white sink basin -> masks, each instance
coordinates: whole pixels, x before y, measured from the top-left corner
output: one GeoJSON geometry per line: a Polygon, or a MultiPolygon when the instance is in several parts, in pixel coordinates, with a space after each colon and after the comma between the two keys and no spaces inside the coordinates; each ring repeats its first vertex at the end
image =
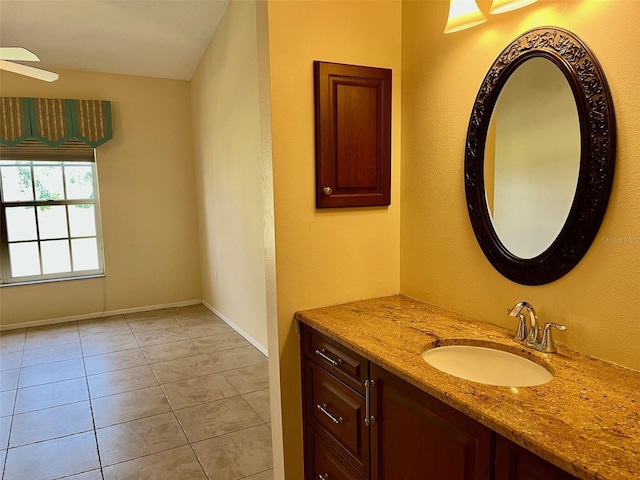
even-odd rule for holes
{"type": "Polygon", "coordinates": [[[514,354],[491,348],[465,345],[455,345],[438,347],[425,351],[422,355],[425,361],[434,367],[451,375],[464,379],[491,385],[517,387],[532,386],[544,384],[552,380],[553,375],[543,367],[531,361],[514,354]]]}

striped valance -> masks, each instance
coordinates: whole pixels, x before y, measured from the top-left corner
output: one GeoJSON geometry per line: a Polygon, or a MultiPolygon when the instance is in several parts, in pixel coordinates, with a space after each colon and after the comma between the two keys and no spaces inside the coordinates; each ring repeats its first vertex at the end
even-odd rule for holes
{"type": "Polygon", "coordinates": [[[15,147],[24,143],[33,145],[35,140],[49,147],[59,147],[68,144],[76,144],[80,142],[94,148],[104,143],[112,138],[111,115],[110,101],[61,99],[0,97],[0,144],[6,147],[15,147]]]}

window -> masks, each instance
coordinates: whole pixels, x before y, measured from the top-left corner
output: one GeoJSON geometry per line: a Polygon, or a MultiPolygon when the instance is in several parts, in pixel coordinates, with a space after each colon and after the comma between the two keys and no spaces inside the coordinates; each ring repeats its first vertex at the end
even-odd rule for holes
{"type": "Polygon", "coordinates": [[[89,161],[27,160],[5,159],[0,160],[0,283],[7,284],[40,281],[99,275],[104,273],[98,196],[96,163],[89,161]]]}

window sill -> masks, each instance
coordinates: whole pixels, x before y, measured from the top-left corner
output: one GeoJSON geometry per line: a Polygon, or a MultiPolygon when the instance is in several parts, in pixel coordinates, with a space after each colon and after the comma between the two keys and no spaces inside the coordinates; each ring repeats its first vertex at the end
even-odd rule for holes
{"type": "Polygon", "coordinates": [[[34,280],[22,281],[18,282],[4,283],[0,284],[0,288],[18,286],[33,285],[49,283],[58,282],[63,282],[77,280],[84,280],[88,279],[101,278],[106,276],[105,272],[98,274],[93,274],[89,275],[59,278],[48,279],[34,280]]]}

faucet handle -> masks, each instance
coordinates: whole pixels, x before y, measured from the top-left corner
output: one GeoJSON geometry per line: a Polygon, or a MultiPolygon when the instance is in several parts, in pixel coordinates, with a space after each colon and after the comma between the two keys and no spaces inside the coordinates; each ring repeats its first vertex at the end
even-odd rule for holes
{"type": "Polygon", "coordinates": [[[524,342],[527,337],[527,329],[525,317],[522,313],[519,313],[517,317],[518,317],[518,323],[516,333],[513,341],[520,342],[524,342]]]}
{"type": "Polygon", "coordinates": [[[547,353],[554,353],[557,351],[555,345],[552,334],[552,327],[553,327],[561,331],[565,331],[566,327],[562,325],[553,322],[545,323],[541,345],[541,351],[547,353]]]}

